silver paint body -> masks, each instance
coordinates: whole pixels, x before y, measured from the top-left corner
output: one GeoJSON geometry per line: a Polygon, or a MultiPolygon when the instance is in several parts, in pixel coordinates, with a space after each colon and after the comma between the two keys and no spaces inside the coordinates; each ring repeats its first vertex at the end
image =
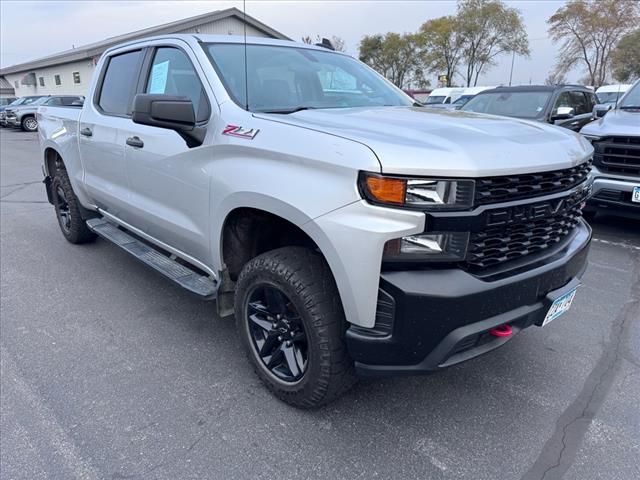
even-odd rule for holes
{"type": "MultiPolygon", "coordinates": [[[[586,125],[581,129],[580,133],[586,135],[598,137],[614,136],[633,137],[640,137],[640,113],[636,111],[627,111],[617,108],[613,108],[606,113],[603,117],[586,125]]],[[[632,192],[634,187],[639,186],[640,182],[637,177],[630,176],[606,172],[601,172],[594,166],[591,173],[593,180],[593,196],[597,195],[602,189],[609,189],[627,192],[632,192]]],[[[628,89],[627,93],[633,88],[640,88],[640,80],[638,80],[633,87],[628,89]]]]}
{"type": "MultiPolygon", "coordinates": [[[[224,269],[221,234],[226,217],[236,208],[249,207],[269,212],[296,224],[316,242],[326,259],[335,278],[348,322],[367,327],[373,327],[383,247],[386,241],[425,230],[425,213],[369,205],[361,198],[356,184],[359,171],[422,176],[475,177],[553,170],[574,166],[587,160],[593,152],[590,143],[571,131],[540,123],[490,116],[407,107],[382,107],[302,111],[287,115],[249,113],[232,101],[198,42],[243,42],[239,37],[200,35],[172,35],[123,45],[105,52],[96,69],[101,72],[106,57],[135,48],[159,44],[179,46],[188,52],[213,107],[203,146],[189,149],[176,132],[132,123],[129,118],[103,116],[93,105],[94,80],[82,112],[59,108],[41,108],[39,115],[42,152],[52,148],[63,158],[76,194],[85,208],[101,210],[112,221],[123,224],[218,277],[224,269]],[[221,135],[226,124],[261,130],[252,140],[221,135]],[[136,134],[145,142],[142,150],[125,145],[125,139],[136,134]],[[85,127],[93,128],[93,137],[80,137],[79,130],[85,127]]],[[[275,40],[250,38],[249,43],[285,45],[314,49],[319,47],[275,40]]]]}

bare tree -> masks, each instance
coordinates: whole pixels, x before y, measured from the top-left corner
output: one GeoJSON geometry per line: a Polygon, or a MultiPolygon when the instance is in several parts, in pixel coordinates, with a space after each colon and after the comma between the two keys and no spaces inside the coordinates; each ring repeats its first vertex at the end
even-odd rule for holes
{"type": "Polygon", "coordinates": [[[567,80],[565,72],[557,71],[559,70],[555,69],[550,72],[545,80],[545,85],[558,85],[567,83],[567,80]]]}
{"type": "Polygon", "coordinates": [[[581,67],[588,73],[588,83],[594,87],[598,87],[606,83],[611,71],[612,52],[623,35],[638,25],[640,21],[640,3],[633,0],[573,0],[557,10],[555,14],[548,19],[549,33],[553,41],[561,43],[560,51],[556,67],[558,74],[567,73],[572,67],[581,67]]]}

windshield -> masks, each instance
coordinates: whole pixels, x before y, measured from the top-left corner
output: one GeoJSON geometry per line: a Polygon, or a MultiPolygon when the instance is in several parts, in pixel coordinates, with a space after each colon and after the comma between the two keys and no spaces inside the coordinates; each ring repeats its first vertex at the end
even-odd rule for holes
{"type": "Polygon", "coordinates": [[[626,92],[622,91],[618,92],[614,92],[601,92],[596,94],[597,97],[599,102],[600,103],[604,104],[605,103],[614,103],[626,92]]]}
{"type": "Polygon", "coordinates": [[[43,100],[49,97],[41,96],[31,96],[27,97],[23,97],[19,98],[10,104],[10,106],[26,105],[35,104],[39,104],[43,102],[43,100]]]}
{"type": "Polygon", "coordinates": [[[500,92],[482,93],[469,100],[460,110],[467,111],[520,118],[536,118],[542,113],[551,95],[552,91],[531,91],[509,92],[500,92]]]}
{"type": "Polygon", "coordinates": [[[460,106],[466,104],[470,99],[474,97],[474,95],[463,95],[457,99],[452,104],[460,106]]]}
{"type": "Polygon", "coordinates": [[[244,44],[206,44],[205,49],[222,79],[229,94],[236,103],[244,108],[247,104],[246,93],[248,89],[248,106],[250,111],[284,113],[307,108],[317,109],[374,106],[387,106],[412,105],[412,100],[362,63],[348,56],[311,49],[268,45],[247,45],[247,81],[245,86],[244,44]]]}
{"type": "Polygon", "coordinates": [[[442,104],[447,96],[432,96],[430,95],[427,99],[425,103],[426,105],[433,104],[442,104]]]}
{"type": "Polygon", "coordinates": [[[634,86],[623,98],[618,105],[619,108],[636,108],[640,109],[640,82],[637,82],[634,86]]]}

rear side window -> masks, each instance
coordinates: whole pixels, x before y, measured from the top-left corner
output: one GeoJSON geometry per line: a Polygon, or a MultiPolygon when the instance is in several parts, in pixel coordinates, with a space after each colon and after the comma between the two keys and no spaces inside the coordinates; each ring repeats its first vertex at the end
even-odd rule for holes
{"type": "Polygon", "coordinates": [[[156,50],[147,82],[145,93],[154,94],[163,94],[188,97],[193,103],[197,121],[200,122],[208,120],[210,112],[205,93],[196,71],[188,57],[182,50],[170,47],[161,47],[156,50]]]}
{"type": "Polygon", "coordinates": [[[142,52],[139,50],[111,57],[106,68],[102,83],[98,105],[104,113],[116,115],[130,115],[131,109],[132,98],[135,91],[142,52]]]}

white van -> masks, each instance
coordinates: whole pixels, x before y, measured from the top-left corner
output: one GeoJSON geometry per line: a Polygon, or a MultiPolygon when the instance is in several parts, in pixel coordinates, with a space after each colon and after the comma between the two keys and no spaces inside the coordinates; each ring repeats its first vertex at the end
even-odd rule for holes
{"type": "Polygon", "coordinates": [[[425,105],[432,106],[438,105],[449,104],[456,100],[460,96],[461,96],[465,88],[454,88],[448,87],[446,88],[437,88],[432,91],[426,100],[425,105]]]}
{"type": "Polygon", "coordinates": [[[451,107],[453,109],[459,109],[467,102],[472,98],[483,91],[491,89],[496,88],[495,86],[477,86],[475,87],[469,87],[464,89],[462,93],[457,99],[452,102],[451,107]]]}
{"type": "Polygon", "coordinates": [[[608,85],[600,87],[596,90],[596,96],[597,94],[599,104],[616,103],[617,101],[631,86],[630,84],[618,84],[616,85],[608,85]]]}

